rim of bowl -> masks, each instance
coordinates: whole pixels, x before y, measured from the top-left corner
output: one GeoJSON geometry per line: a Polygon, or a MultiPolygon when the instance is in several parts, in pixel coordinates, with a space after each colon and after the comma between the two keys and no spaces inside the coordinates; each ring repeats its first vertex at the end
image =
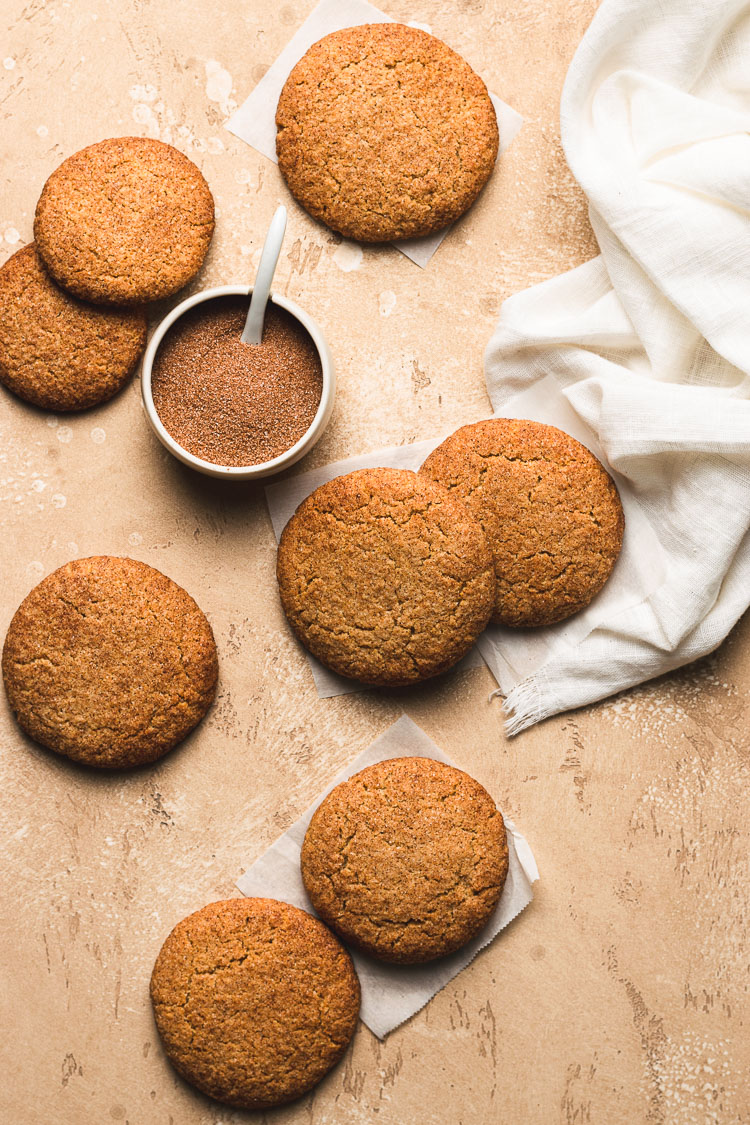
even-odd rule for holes
{"type": "Polygon", "coordinates": [[[253,285],[231,284],[202,290],[185,299],[172,309],[157,325],[145,351],[142,364],[141,385],[142,402],[150,425],[163,445],[178,459],[190,467],[215,478],[248,479],[273,475],[297,462],[319,439],[330,417],[335,393],[335,373],[333,361],[326,339],[318,325],[309,314],[288,298],[270,293],[269,301],[284,309],[300,322],[312,339],[320,359],[322,372],[322,388],[319,406],[309,427],[295,444],[273,459],[248,466],[226,466],[205,460],[189,452],[170,433],[163,424],[153,401],[152,386],[152,370],[155,357],[163,339],[174,323],[195,305],[214,299],[231,296],[250,296],[253,285]]]}

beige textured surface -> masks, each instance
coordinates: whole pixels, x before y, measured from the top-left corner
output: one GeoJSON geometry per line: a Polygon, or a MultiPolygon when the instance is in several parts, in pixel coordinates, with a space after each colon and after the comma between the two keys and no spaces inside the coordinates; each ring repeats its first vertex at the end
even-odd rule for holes
{"type": "MultiPolygon", "coordinates": [[[[532,906],[417,1016],[380,1043],[361,1025],[346,1060],[310,1098],[267,1116],[268,1125],[589,1125],[746,1123],[750,1118],[747,964],[750,744],[750,621],[744,620],[721,651],[700,664],[594,708],[553,720],[507,744],[487,671],[465,672],[394,697],[370,692],[320,701],[274,597],[275,545],[259,488],[223,487],[182,470],[147,431],[135,383],[108,405],[76,418],[51,418],[0,395],[0,490],[4,592],[0,630],[38,578],[73,556],[125,552],[157,566],[194,594],[214,626],[221,657],[220,699],[198,732],[155,767],[123,777],[94,776],[22,741],[5,711],[2,720],[2,1024],[8,1031],[0,1109],[12,1125],[233,1125],[262,1119],[212,1106],[175,1076],[161,1053],[148,999],[148,976],[165,935],[184,914],[233,893],[233,880],[403,708],[463,768],[479,779],[532,843],[543,875],[532,906]]],[[[445,431],[488,414],[480,360],[503,297],[591,257],[597,250],[558,143],[557,110],[564,71],[595,9],[594,0],[390,0],[388,14],[431,24],[527,121],[474,207],[422,272],[392,248],[358,250],[324,233],[293,204],[278,285],[319,319],[331,342],[340,378],[334,419],[309,464],[445,431]]],[[[204,0],[172,1],[6,0],[0,66],[1,169],[0,228],[5,256],[30,238],[35,201],[47,175],[68,153],[115,131],[158,135],[182,145],[203,169],[219,207],[218,226],[199,284],[249,280],[272,212],[289,197],[276,168],[221,128],[233,102],[243,99],[312,7],[312,2],[258,0],[217,8],[204,0]]]]}

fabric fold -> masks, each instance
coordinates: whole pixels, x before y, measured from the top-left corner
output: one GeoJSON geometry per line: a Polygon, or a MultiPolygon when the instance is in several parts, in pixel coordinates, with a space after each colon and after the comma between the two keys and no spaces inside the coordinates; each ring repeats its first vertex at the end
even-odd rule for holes
{"type": "Polygon", "coordinates": [[[607,460],[652,527],[664,553],[664,580],[637,603],[600,622],[573,645],[562,629],[549,640],[542,662],[521,676],[503,675],[510,734],[550,715],[599,700],[703,656],[718,646],[750,603],[750,91],[750,6],[732,0],[710,0],[690,6],[679,0],[604,0],[569,69],[561,105],[562,140],[568,162],[589,200],[591,221],[601,249],[601,257],[506,300],[485,357],[487,386],[496,414],[517,393],[551,378],[581,422],[589,428],[607,460]]]}

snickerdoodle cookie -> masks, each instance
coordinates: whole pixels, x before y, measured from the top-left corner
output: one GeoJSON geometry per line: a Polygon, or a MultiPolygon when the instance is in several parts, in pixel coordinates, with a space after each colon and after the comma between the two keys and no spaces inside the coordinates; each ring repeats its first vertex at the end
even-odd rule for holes
{"type": "Polygon", "coordinates": [[[0,269],[0,382],[26,401],[43,408],[59,411],[82,410],[110,399],[126,382],[134,370],[146,342],[147,318],[142,310],[97,307],[78,300],[57,285],[48,275],[33,243],[17,251],[0,269]]]}
{"type": "Polygon", "coordinates": [[[310,652],[335,672],[372,685],[403,686],[444,672],[467,652],[486,625],[494,604],[495,582],[490,551],[479,523],[443,487],[410,471],[380,468],[355,471],[322,485],[303,501],[285,528],[279,545],[277,572],[282,606],[295,633],[310,652]]]}
{"type": "Polygon", "coordinates": [[[237,898],[210,904],[179,923],[168,936],[155,962],[150,989],[156,1022],[167,1056],[181,1075],[203,1092],[231,1106],[260,1109],[292,1101],[314,1087],[342,1056],[354,1032],[360,1005],[360,987],[349,954],[321,922],[298,908],[272,899],[237,898]]]}
{"type": "Polygon", "coordinates": [[[311,215],[345,236],[367,242],[409,238],[435,232],[457,219],[471,206],[492,172],[499,145],[496,115],[485,84],[460,56],[431,34],[396,22],[360,25],[329,34],[312,46],[292,70],[279,98],[276,116],[278,165],[293,195],[311,215]]]}
{"type": "Polygon", "coordinates": [[[216,693],[217,655],[211,627],[196,603],[180,586],[150,566],[132,559],[103,556],[72,561],[50,574],[30,592],[12,618],[2,654],[2,671],[7,697],[21,727],[40,744],[79,762],[103,768],[130,767],[156,760],[186,736],[205,715],[216,693]]]}
{"type": "Polygon", "coordinates": [[[196,165],[172,146],[149,138],[125,137],[104,140],[70,156],[48,177],[35,211],[34,233],[40,255],[55,280],[80,298],[103,304],[137,304],[170,296],[184,286],[197,272],[205,257],[214,229],[214,201],[206,182],[196,165]]]}
{"type": "Polygon", "coordinates": [[[344,940],[375,957],[391,962],[412,963],[427,961],[455,951],[476,935],[488,921],[502,893],[508,867],[508,852],[504,820],[487,791],[465,772],[429,758],[405,757],[374,764],[334,788],[314,813],[302,846],[301,866],[304,883],[315,910],[344,940]]]}
{"type": "Polygon", "coordinates": [[[539,626],[557,623],[585,607],[603,587],[620,552],[624,529],[623,509],[614,483],[598,459],[578,441],[555,427],[533,421],[496,418],[463,427],[442,443],[426,460],[420,472],[451,490],[483,525],[494,558],[498,589],[492,621],[511,626],[539,626]]]}

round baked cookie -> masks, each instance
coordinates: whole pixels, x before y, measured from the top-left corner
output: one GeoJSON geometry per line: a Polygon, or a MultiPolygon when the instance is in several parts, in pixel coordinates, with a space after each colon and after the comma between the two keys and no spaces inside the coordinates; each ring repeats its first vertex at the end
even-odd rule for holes
{"type": "Polygon", "coordinates": [[[494,575],[490,552],[480,525],[447,491],[424,476],[402,470],[381,468],[356,471],[323,484],[302,502],[284,530],[278,549],[277,574],[282,605],[296,636],[328,669],[371,685],[403,686],[440,674],[457,662],[470,648],[487,623],[494,603],[494,575]]]}
{"type": "Polygon", "coordinates": [[[0,382],[20,397],[39,407],[62,412],[86,409],[109,399],[122,387],[132,374],[145,346],[147,330],[147,318],[143,310],[96,307],[78,300],[57,285],[46,270],[32,242],[15,253],[0,269],[0,382]]]}
{"type": "Polygon", "coordinates": [[[459,55],[428,33],[399,23],[378,23],[349,28],[329,34],[313,45],[292,70],[283,88],[276,111],[278,163],[292,194],[312,216],[349,238],[370,242],[417,237],[442,229],[468,210],[491,174],[498,151],[498,130],[495,112],[485,84],[459,55]]]}
{"type": "Polygon", "coordinates": [[[557,623],[584,608],[603,587],[620,552],[624,529],[624,514],[617,489],[603,466],[589,450],[569,435],[552,426],[529,420],[491,419],[460,428],[429,455],[420,472],[450,489],[482,524],[493,554],[498,587],[492,621],[511,626],[541,626],[557,623]]]}
{"type": "Polygon", "coordinates": [[[216,648],[209,622],[194,601],[180,586],[150,566],[132,559],[103,556],[71,561],[42,580],[23,601],[10,623],[2,655],[2,674],[9,702],[21,727],[37,742],[80,763],[103,768],[133,767],[156,760],[182,740],[205,715],[215,695],[218,670],[216,648]]]}
{"type": "Polygon", "coordinates": [[[261,1109],[289,1102],[308,1092],[340,1060],[355,1030],[360,1006],[360,986],[348,952],[319,920],[294,906],[271,899],[239,898],[212,903],[181,921],[168,936],[155,963],[149,987],[157,1026],[167,1056],[182,1076],[206,1094],[230,1106],[261,1109]]]}
{"type": "Polygon", "coordinates": [[[313,907],[323,920],[345,941],[379,959],[403,963],[423,962],[454,952],[474,937],[487,923],[499,899],[508,870],[508,849],[503,819],[486,789],[464,772],[429,758],[403,757],[374,764],[335,787],[317,809],[308,827],[301,853],[302,877],[313,907]]]}
{"type": "Polygon", "coordinates": [[[214,200],[203,176],[194,163],[170,145],[149,138],[123,137],[104,140],[70,156],[51,174],[44,187],[36,209],[34,233],[40,254],[55,281],[82,299],[104,304],[138,304],[170,296],[183,287],[197,272],[204,260],[214,229],[214,200]]]}

